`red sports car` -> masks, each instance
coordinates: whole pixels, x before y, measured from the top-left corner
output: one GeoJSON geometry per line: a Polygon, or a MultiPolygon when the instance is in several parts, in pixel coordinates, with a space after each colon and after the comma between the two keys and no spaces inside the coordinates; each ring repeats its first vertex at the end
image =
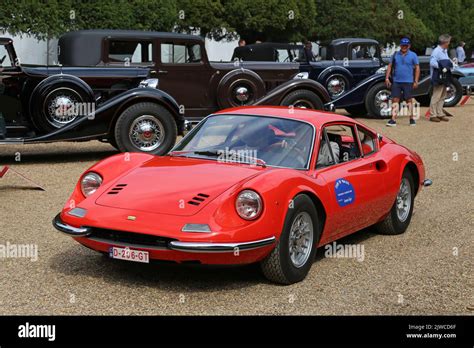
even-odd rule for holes
{"type": "Polygon", "coordinates": [[[303,280],[311,267],[317,247],[374,224],[382,234],[402,234],[410,223],[415,197],[421,187],[430,185],[431,181],[425,178],[424,165],[419,155],[350,118],[331,113],[281,107],[243,107],[225,110],[207,117],[183,138],[168,155],[161,157],[140,153],[125,153],[110,157],[94,165],[82,175],[71,197],[53,223],[55,227],[91,249],[108,254],[113,258],[146,263],[153,259],[187,263],[218,264],[245,264],[259,262],[265,276],[276,283],[289,284],[303,280]]]}

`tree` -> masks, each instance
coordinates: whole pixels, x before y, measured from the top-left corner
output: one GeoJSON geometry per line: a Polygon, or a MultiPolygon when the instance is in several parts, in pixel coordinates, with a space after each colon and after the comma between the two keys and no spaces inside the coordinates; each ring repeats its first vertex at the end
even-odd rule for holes
{"type": "Polygon", "coordinates": [[[307,37],[312,35],[314,30],[314,19],[316,15],[316,7],[313,0],[290,0],[286,1],[276,0],[222,0],[225,10],[224,18],[229,28],[234,28],[240,37],[251,43],[257,40],[266,41],[300,41],[307,37]]]}
{"type": "Polygon", "coordinates": [[[415,47],[423,47],[431,40],[432,34],[426,27],[423,22],[419,19],[403,0],[395,0],[384,2],[372,0],[359,0],[355,1],[347,0],[316,0],[318,15],[315,19],[317,34],[311,39],[330,40],[339,37],[353,37],[355,36],[375,39],[383,44],[389,42],[397,41],[403,36],[407,36],[411,38],[414,43],[415,47]]]}

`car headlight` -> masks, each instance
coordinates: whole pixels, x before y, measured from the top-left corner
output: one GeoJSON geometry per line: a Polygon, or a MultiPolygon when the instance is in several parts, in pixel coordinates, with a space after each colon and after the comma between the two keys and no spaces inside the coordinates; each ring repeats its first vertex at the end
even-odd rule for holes
{"type": "Polygon", "coordinates": [[[99,174],[92,172],[90,172],[83,177],[81,181],[81,190],[84,196],[87,197],[91,195],[96,192],[99,187],[101,186],[103,180],[101,176],[99,174]]]}
{"type": "Polygon", "coordinates": [[[151,78],[153,79],[147,79],[140,82],[139,87],[146,88],[153,88],[157,89],[158,88],[159,80],[155,78],[151,78]]]}
{"type": "Polygon", "coordinates": [[[384,73],[382,74],[386,73],[387,67],[388,66],[382,66],[384,67],[380,67],[376,72],[376,74],[380,74],[384,73]]]}
{"type": "Polygon", "coordinates": [[[257,192],[250,190],[242,190],[237,197],[235,204],[236,210],[240,217],[246,220],[253,220],[259,217],[262,211],[263,206],[262,205],[262,200],[260,196],[257,192]]]}
{"type": "Polygon", "coordinates": [[[293,78],[294,79],[308,79],[309,77],[309,73],[307,72],[300,72],[296,74],[293,78]]]}

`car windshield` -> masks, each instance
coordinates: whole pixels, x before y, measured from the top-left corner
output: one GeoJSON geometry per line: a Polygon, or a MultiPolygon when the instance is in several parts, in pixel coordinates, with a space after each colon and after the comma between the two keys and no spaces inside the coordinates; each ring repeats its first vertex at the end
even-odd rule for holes
{"type": "Polygon", "coordinates": [[[225,162],[235,162],[299,169],[308,169],[313,141],[313,128],[310,124],[300,121],[271,117],[239,115],[215,115],[209,117],[201,123],[180,143],[169,154],[173,156],[202,157],[225,162]]]}

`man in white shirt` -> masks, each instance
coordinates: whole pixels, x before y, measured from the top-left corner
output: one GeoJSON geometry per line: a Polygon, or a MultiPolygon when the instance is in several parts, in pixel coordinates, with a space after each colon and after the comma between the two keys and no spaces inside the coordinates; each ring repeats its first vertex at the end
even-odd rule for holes
{"type": "Polygon", "coordinates": [[[433,51],[430,58],[430,74],[432,85],[432,94],[430,102],[430,115],[431,113],[430,121],[435,122],[445,121],[446,122],[450,120],[446,116],[449,114],[443,109],[444,101],[447,95],[446,85],[438,81],[437,80],[437,76],[440,69],[448,69],[442,66],[446,63],[452,64],[448,55],[448,50],[451,39],[451,35],[444,34],[439,37],[439,44],[433,51]]]}

